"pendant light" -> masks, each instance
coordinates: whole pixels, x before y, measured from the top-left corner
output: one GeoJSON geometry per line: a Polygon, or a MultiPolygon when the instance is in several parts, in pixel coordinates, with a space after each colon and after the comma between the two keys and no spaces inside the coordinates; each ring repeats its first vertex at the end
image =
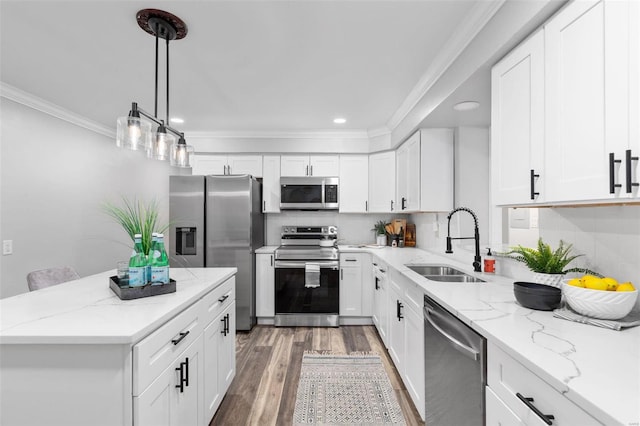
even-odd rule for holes
{"type": "Polygon", "coordinates": [[[139,27],[155,37],[155,103],[153,116],[140,108],[136,102],[132,102],[132,107],[127,117],[120,117],[117,121],[117,131],[116,146],[136,150],[145,150],[147,157],[159,160],[169,160],[172,166],[183,167],[189,167],[189,154],[193,153],[193,147],[186,144],[183,133],[169,126],[169,41],[183,39],[187,33],[186,24],[179,18],[171,13],[156,9],[143,9],[137,13],[136,17],[139,27]],[[166,43],[166,120],[158,120],[158,56],[160,39],[164,39],[166,43]],[[150,130],[154,122],[157,126],[155,133],[150,130]],[[143,116],[150,121],[142,120],[143,116]]]}

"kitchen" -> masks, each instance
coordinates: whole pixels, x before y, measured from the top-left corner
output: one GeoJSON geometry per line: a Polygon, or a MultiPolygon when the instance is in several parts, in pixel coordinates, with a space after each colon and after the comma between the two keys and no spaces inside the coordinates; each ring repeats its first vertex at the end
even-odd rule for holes
{"type": "MultiPolygon", "coordinates": [[[[138,153],[114,148],[114,118],[125,114],[131,100],[137,100],[148,109],[152,103],[152,42],[131,19],[145,5],[136,4],[111,8],[100,2],[92,5],[104,20],[115,19],[124,40],[135,40],[136,48],[118,50],[129,56],[134,50],[146,55],[134,77],[141,87],[119,88],[118,105],[102,101],[110,87],[104,80],[110,75],[123,76],[122,62],[99,53],[110,46],[106,33],[95,39],[95,59],[88,64],[80,59],[89,46],[79,40],[96,29],[92,19],[75,22],[70,15],[59,27],[80,29],[64,38],[67,52],[52,49],[56,42],[45,31],[65,36],[47,16],[55,16],[54,7],[38,3],[45,11],[28,13],[15,2],[2,2],[3,85],[2,90],[2,240],[13,241],[13,253],[2,256],[0,296],[4,298],[26,293],[25,275],[30,271],[54,265],[73,265],[83,277],[115,268],[115,262],[128,254],[123,234],[99,209],[104,200],[117,201],[121,195],[157,197],[168,215],[169,175],[177,173],[167,163],[145,160],[138,153]],[[78,82],[78,93],[70,89],[71,81],[78,82]],[[55,63],[60,74],[55,73],[48,61],[55,63]],[[107,124],[99,119],[110,115],[107,124]],[[64,62],[54,60],[60,54],[64,62]]],[[[243,128],[233,122],[216,122],[191,134],[190,116],[184,116],[187,141],[195,147],[198,158],[217,154],[274,156],[298,154],[307,155],[368,155],[395,149],[418,128],[453,128],[455,137],[454,206],[468,206],[479,215],[482,246],[503,248],[500,233],[503,210],[491,207],[489,110],[484,109],[485,121],[466,121],[461,112],[453,116],[452,104],[475,97],[466,98],[465,87],[475,88],[473,77],[481,81],[479,92],[489,101],[490,68],[562,6],[562,2],[529,2],[518,5],[498,2],[486,5],[487,10],[473,9],[476,27],[470,26],[448,45],[458,56],[442,55],[433,67],[430,81],[397,119],[390,119],[417,80],[416,77],[378,122],[362,131],[357,127],[306,126],[302,123],[269,128],[269,123],[255,121],[255,129],[243,128]],[[326,132],[312,130],[330,127],[326,132]]],[[[564,239],[574,244],[577,251],[585,254],[582,265],[636,283],[640,282],[639,262],[640,223],[639,206],[620,202],[614,205],[539,209],[539,234],[549,241],[564,239]]],[[[291,212],[266,214],[266,245],[279,245],[281,226],[337,225],[342,246],[374,242],[371,226],[378,221],[402,216],[388,211],[377,213],[291,212]]],[[[180,57],[182,45],[200,36],[194,18],[164,4],[160,6],[188,19],[191,33],[185,40],[172,43],[172,53],[181,60],[172,62],[172,93],[185,91],[196,101],[200,96],[199,90],[186,85],[194,77],[181,71],[205,67],[197,55],[180,57]]],[[[436,213],[417,211],[403,216],[416,225],[418,249],[444,254],[448,210],[436,213]]],[[[470,268],[473,252],[457,245],[451,259],[470,268]]],[[[451,235],[472,235],[466,218],[460,216],[460,224],[454,222],[451,235]]],[[[515,277],[524,271],[499,259],[498,273],[515,277]]],[[[244,79],[253,78],[250,70],[237,58],[233,58],[244,79]]],[[[232,96],[219,88],[206,94],[214,99],[232,96]]],[[[429,22],[442,33],[442,45],[452,33],[429,22]]],[[[412,63],[421,76],[429,62],[412,63]]],[[[408,44],[408,52],[425,51],[426,46],[408,44]]],[[[259,109],[269,109],[271,105],[244,100],[259,109]]],[[[181,109],[177,95],[172,100],[173,111],[181,109]]],[[[408,19],[409,11],[405,10],[396,20],[408,19]]],[[[390,41],[374,39],[391,50],[390,41]]],[[[220,117],[225,107],[211,114],[220,117]]],[[[219,63],[209,71],[215,76],[219,63]]],[[[420,20],[409,21],[419,27],[420,20]]]]}

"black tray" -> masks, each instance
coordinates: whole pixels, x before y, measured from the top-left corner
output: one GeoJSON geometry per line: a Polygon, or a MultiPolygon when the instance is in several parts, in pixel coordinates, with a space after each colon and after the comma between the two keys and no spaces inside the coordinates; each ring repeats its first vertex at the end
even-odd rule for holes
{"type": "Polygon", "coordinates": [[[112,291],[122,300],[128,300],[147,297],[176,292],[176,281],[171,278],[168,284],[154,285],[148,284],[143,286],[135,287],[125,286],[121,286],[117,276],[111,276],[110,278],[109,285],[112,291]]]}

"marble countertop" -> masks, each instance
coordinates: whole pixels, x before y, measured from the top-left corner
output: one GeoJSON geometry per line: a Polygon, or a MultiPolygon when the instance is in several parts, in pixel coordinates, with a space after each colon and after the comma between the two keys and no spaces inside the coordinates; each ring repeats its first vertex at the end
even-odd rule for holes
{"type": "Polygon", "coordinates": [[[171,268],[170,275],[177,282],[175,293],[130,300],[122,300],[108,287],[109,277],[115,275],[115,270],[82,278],[78,280],[0,300],[0,344],[134,344],[238,272],[236,268],[171,268]]]}
{"type": "Polygon", "coordinates": [[[354,246],[340,246],[341,252],[358,251],[369,252],[417,284],[431,297],[471,327],[504,350],[558,391],[604,424],[629,426],[640,424],[640,327],[616,331],[568,321],[556,318],[549,312],[527,309],[516,303],[513,291],[514,279],[492,274],[474,273],[471,266],[472,256],[466,265],[448,256],[413,248],[393,248],[371,249],[354,246]],[[485,280],[485,283],[449,283],[430,281],[405,266],[412,263],[437,263],[450,265],[485,280]]]}
{"type": "Polygon", "coordinates": [[[279,246],[263,246],[255,251],[256,254],[273,254],[274,252],[279,246]]]}

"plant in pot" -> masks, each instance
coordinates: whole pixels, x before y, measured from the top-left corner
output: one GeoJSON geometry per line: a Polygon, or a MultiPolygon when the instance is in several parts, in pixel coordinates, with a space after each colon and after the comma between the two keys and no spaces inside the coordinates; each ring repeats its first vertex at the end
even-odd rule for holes
{"type": "Polygon", "coordinates": [[[376,244],[380,246],[386,246],[387,242],[386,227],[389,223],[384,221],[385,220],[380,220],[374,224],[374,228],[371,230],[375,231],[376,239],[376,244]]]}
{"type": "Polygon", "coordinates": [[[501,254],[502,256],[510,258],[523,263],[534,273],[534,282],[560,288],[560,284],[566,273],[573,272],[589,274],[602,277],[601,275],[595,272],[585,268],[567,268],[568,264],[582,255],[577,255],[571,254],[573,246],[560,240],[558,248],[554,250],[550,245],[543,242],[542,238],[539,238],[537,248],[530,248],[519,245],[515,247],[511,247],[510,251],[501,254]]]}

